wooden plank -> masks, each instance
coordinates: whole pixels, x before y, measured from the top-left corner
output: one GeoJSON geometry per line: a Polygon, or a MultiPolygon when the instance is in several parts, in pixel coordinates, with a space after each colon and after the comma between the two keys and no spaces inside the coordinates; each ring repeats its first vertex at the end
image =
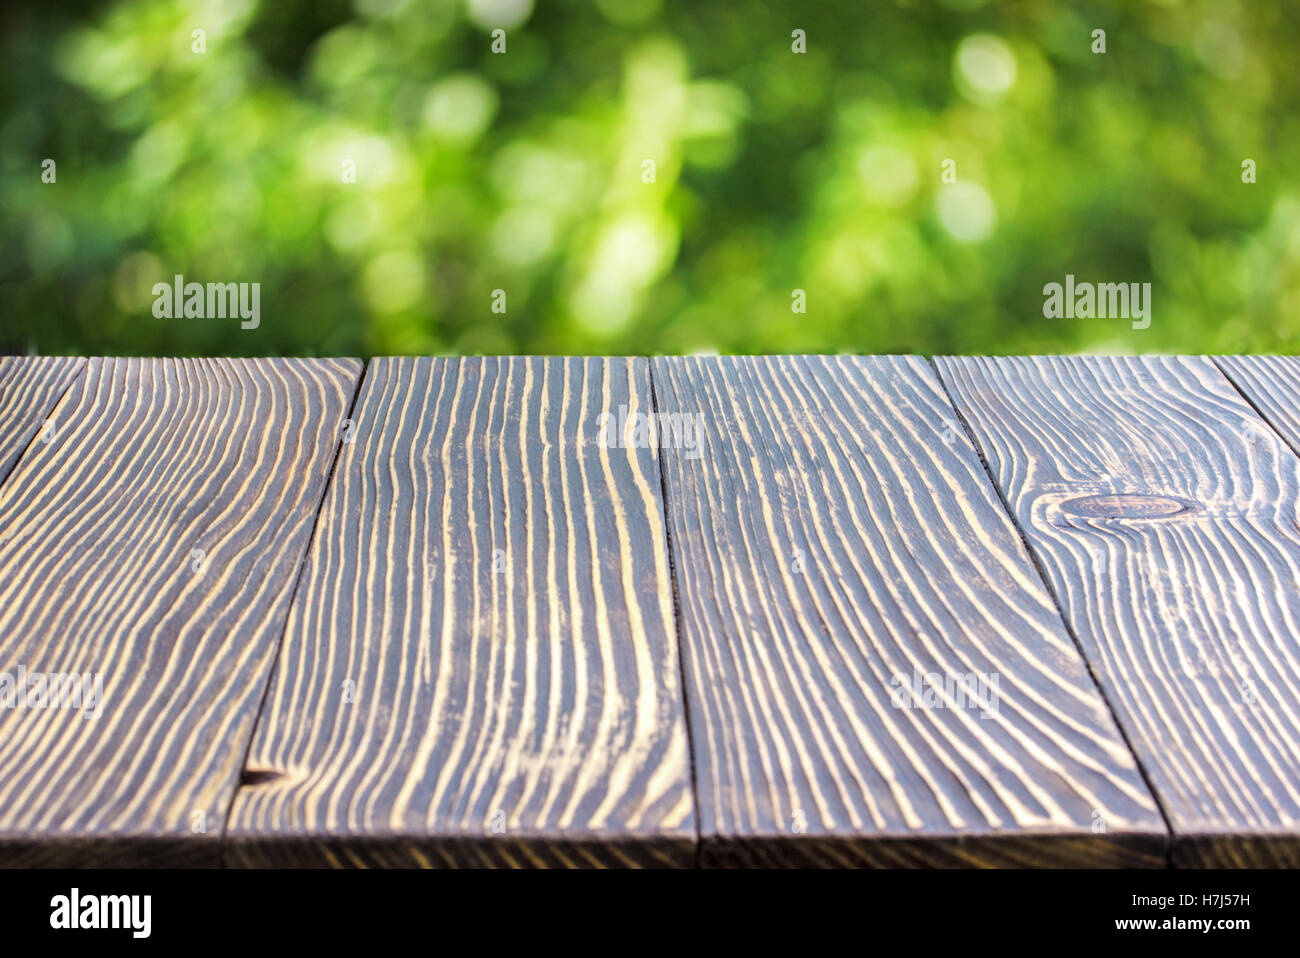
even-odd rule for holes
{"type": "Polygon", "coordinates": [[[1221,865],[1300,865],[1300,528],[1300,460],[1267,428],[1209,359],[1168,357],[945,358],[939,366],[989,465],[1143,765],[1175,833],[1175,863],[1221,865]]]}
{"type": "MultiPolygon", "coordinates": [[[[1215,360],[1223,372],[1259,413],[1281,436],[1296,453],[1300,454],[1300,356],[1218,356],[1215,360]]],[[[1247,433],[1245,438],[1249,441],[1255,433],[1247,433]]]]}
{"type": "Polygon", "coordinates": [[[56,408],[56,439],[31,445],[0,492],[0,666],[11,678],[9,706],[0,710],[0,861],[5,865],[210,865],[219,862],[219,837],[283,628],[294,584],[360,371],[357,360],[198,360],[94,359],[56,408]],[[26,704],[42,704],[34,673],[87,675],[81,707],[22,708],[20,669],[27,672],[26,704]]]}
{"type": "Polygon", "coordinates": [[[809,357],[656,359],[652,368],[660,413],[696,423],[701,443],[670,442],[663,458],[699,802],[703,861],[707,864],[927,865],[1161,865],[1166,829],[1122,739],[932,371],[917,357],[809,357]],[[987,683],[973,702],[948,683],[966,675],[987,683]],[[898,690],[938,677],[938,688],[913,700],[898,690]]]}
{"type": "Polygon", "coordinates": [[[406,865],[410,866],[692,864],[695,829],[656,450],[601,444],[601,415],[648,411],[651,396],[645,360],[517,357],[473,359],[375,359],[358,402],[356,442],[344,447],[289,622],[286,641],[248,759],[250,784],[237,795],[228,830],[228,861],[244,865],[406,865]]]}
{"type": "MultiPolygon", "coordinates": [[[[77,357],[0,356],[0,484],[7,477],[22,453],[40,432],[59,399],[84,368],[85,360],[77,357]]],[[[57,432],[58,423],[51,423],[43,434],[52,438],[57,432]]]]}

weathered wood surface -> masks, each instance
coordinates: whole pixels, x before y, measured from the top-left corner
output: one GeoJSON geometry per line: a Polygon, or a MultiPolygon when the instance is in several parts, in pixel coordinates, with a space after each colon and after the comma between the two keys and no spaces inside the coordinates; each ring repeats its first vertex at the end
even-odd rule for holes
{"type": "MultiPolygon", "coordinates": [[[[1222,370],[1259,413],[1296,453],[1300,455],[1300,356],[1220,356],[1215,359],[1222,370]]],[[[1255,432],[1245,435],[1250,441],[1255,432]]]]}
{"type": "Polygon", "coordinates": [[[656,359],[652,366],[659,411],[699,426],[699,442],[669,441],[662,450],[705,864],[926,865],[1163,865],[1166,827],[1086,668],[928,364],[912,356],[656,359]],[[910,704],[896,689],[916,676],[984,677],[997,691],[976,702],[937,694],[910,704]]]}
{"type": "Polygon", "coordinates": [[[357,361],[93,359],[56,407],[53,441],[31,443],[0,490],[0,670],[102,675],[102,697],[95,708],[0,708],[0,865],[199,865],[219,861],[219,839],[288,610],[291,594],[361,367],[357,361]]]}
{"type": "Polygon", "coordinates": [[[694,862],[695,824],[656,449],[601,443],[602,414],[649,413],[651,394],[646,360],[558,358],[374,359],[358,399],[354,441],[344,445],[304,573],[272,685],[248,756],[248,784],[237,795],[226,836],[230,864],[431,865],[688,865],[694,862]]]}
{"type": "Polygon", "coordinates": [[[953,359],[930,366],[916,358],[544,359],[378,359],[368,366],[354,410],[360,364],[333,360],[86,360],[0,357],[0,706],[16,671],[103,674],[103,710],[0,708],[0,865],[727,865],[1160,865],[1167,833],[1142,774],[1172,827],[1175,865],[1300,865],[1300,359],[1294,357],[953,359]],[[969,701],[955,684],[925,700],[926,677],[987,680],[969,701]],[[900,689],[921,675],[920,709],[900,689]],[[657,433],[626,413],[659,413],[657,433]]]}
{"type": "Polygon", "coordinates": [[[75,357],[0,356],[0,484],[4,480],[28,445],[41,434],[51,438],[57,431],[58,423],[48,419],[61,396],[84,368],[85,360],[75,357]]]}
{"type": "MultiPolygon", "coordinates": [[[[1151,781],[1175,834],[1175,863],[1219,865],[1298,865],[1300,857],[1300,460],[1261,420],[1210,360],[1201,357],[943,358],[938,365],[1020,525],[1151,781]]],[[[1259,380],[1272,393],[1278,381],[1259,380]]]]}

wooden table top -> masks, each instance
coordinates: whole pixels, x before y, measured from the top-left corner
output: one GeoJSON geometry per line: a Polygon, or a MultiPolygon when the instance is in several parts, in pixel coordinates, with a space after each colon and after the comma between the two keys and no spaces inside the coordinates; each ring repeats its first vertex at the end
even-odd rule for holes
{"type": "Polygon", "coordinates": [[[0,866],[1300,866],[1300,357],[783,357],[242,359],[0,358],[0,866]]]}

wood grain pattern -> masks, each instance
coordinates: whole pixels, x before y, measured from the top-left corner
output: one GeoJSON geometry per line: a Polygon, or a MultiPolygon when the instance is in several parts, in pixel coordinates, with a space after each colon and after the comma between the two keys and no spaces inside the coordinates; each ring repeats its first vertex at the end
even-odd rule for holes
{"type": "Polygon", "coordinates": [[[293,587],[361,367],[355,360],[176,360],[94,359],[54,412],[60,427],[53,442],[32,444],[0,491],[0,671],[102,675],[100,708],[0,708],[0,865],[74,865],[215,864],[219,859],[219,837],[282,631],[293,587]]]}
{"type": "Polygon", "coordinates": [[[1300,459],[1263,423],[1209,359],[1168,357],[1024,357],[942,359],[940,369],[1064,610],[1159,797],[1175,835],[1176,864],[1300,865],[1300,506],[1300,459]]]}
{"type": "Polygon", "coordinates": [[[659,412],[699,418],[705,439],[696,449],[683,442],[662,451],[700,811],[702,852],[705,864],[926,865],[1161,865],[1164,860],[1165,826],[1072,641],[930,368],[917,357],[657,358],[652,367],[659,412]],[[977,705],[950,692],[912,703],[897,695],[896,675],[909,682],[914,674],[995,679],[997,690],[977,705]]]}
{"type": "MultiPolygon", "coordinates": [[[[21,454],[36,437],[59,399],[84,368],[85,360],[77,357],[0,356],[0,484],[7,477],[21,454]]],[[[57,433],[57,423],[52,423],[49,435],[57,433]]]]}
{"type": "Polygon", "coordinates": [[[1219,356],[1214,359],[1221,369],[1258,412],[1280,435],[1296,453],[1300,455],[1300,356],[1219,356]]]}
{"type": "Polygon", "coordinates": [[[250,783],[237,794],[227,836],[231,864],[466,866],[691,864],[695,829],[656,449],[609,447],[599,441],[602,413],[648,412],[650,392],[645,360],[516,357],[476,359],[375,359],[358,400],[356,441],[344,446],[289,622],[286,640],[249,756],[250,783]]]}

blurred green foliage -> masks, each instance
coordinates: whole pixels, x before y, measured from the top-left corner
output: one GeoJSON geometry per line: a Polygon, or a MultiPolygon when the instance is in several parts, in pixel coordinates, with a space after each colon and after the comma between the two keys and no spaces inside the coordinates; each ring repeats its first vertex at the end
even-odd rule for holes
{"type": "Polygon", "coordinates": [[[0,349],[53,353],[232,354],[831,352],[1294,351],[1300,290],[1300,195],[1293,168],[1300,151],[1300,6],[1238,0],[982,3],[635,0],[207,0],[122,0],[109,4],[7,4],[0,68],[0,349]],[[155,319],[151,286],[178,273],[195,282],[260,281],[262,325],[243,331],[236,320],[155,319]],[[1153,283],[1151,328],[1115,319],[1044,319],[1043,286],[1072,272],[1080,281],[1153,283]],[[1257,183],[1242,183],[1243,159],[1257,162],[1257,183]],[[506,53],[492,53],[492,29],[505,29],[506,53]],[[56,160],[56,183],[41,182],[43,159],[56,160]],[[805,290],[807,313],[791,312],[793,290],[805,290]],[[807,53],[792,52],[793,30],[806,31],[807,53]],[[1094,29],[1106,30],[1106,53],[1092,52],[1094,29]],[[206,53],[193,52],[193,30],[205,30],[206,53]],[[495,289],[506,291],[506,312],[492,311],[495,289]],[[343,182],[344,161],[355,163],[356,183],[343,182]]]}

